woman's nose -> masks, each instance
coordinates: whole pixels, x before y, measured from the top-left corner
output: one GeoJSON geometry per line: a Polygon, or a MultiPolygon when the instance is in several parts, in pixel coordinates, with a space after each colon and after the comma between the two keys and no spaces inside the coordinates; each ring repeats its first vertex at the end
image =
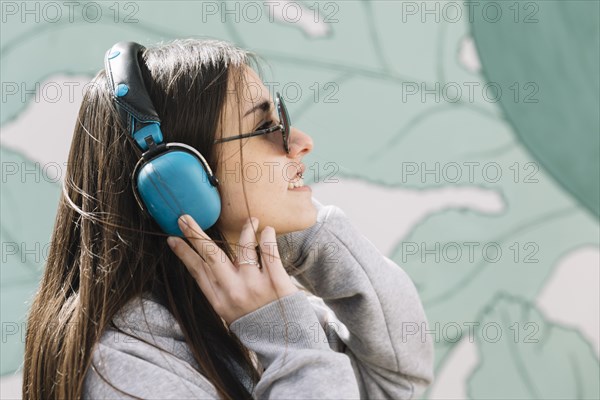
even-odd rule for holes
{"type": "Polygon", "coordinates": [[[312,149],[314,145],[312,138],[310,136],[299,129],[291,127],[289,142],[289,152],[288,157],[293,158],[297,158],[309,153],[312,149]]]}

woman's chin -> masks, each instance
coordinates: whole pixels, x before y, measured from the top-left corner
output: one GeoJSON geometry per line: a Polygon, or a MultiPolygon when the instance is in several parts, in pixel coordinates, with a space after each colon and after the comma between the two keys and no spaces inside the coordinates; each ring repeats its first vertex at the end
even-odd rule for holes
{"type": "Polygon", "coordinates": [[[311,202],[310,208],[300,214],[297,214],[288,220],[290,222],[284,226],[280,227],[280,230],[276,230],[278,234],[284,234],[297,231],[301,231],[307,229],[311,227],[316,223],[317,219],[317,210],[311,202]]]}

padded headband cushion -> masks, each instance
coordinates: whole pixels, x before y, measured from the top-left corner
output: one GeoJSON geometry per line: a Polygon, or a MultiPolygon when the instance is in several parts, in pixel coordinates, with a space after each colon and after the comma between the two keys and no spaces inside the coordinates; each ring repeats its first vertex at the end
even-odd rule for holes
{"type": "MultiPolygon", "coordinates": [[[[105,65],[108,81],[116,103],[140,122],[161,122],[146,89],[143,80],[141,72],[139,58],[145,47],[137,43],[131,42],[119,42],[106,52],[105,59],[105,65]]],[[[124,121],[128,127],[130,121],[124,121]]]]}

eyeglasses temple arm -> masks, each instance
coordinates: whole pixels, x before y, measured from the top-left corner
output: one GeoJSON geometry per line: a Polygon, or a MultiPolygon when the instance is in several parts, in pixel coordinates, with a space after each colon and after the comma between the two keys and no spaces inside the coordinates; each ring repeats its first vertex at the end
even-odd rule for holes
{"type": "Polygon", "coordinates": [[[254,132],[231,137],[224,138],[218,139],[213,142],[214,144],[224,142],[240,139],[257,136],[267,134],[283,128],[283,124],[279,124],[272,127],[254,132]]]}

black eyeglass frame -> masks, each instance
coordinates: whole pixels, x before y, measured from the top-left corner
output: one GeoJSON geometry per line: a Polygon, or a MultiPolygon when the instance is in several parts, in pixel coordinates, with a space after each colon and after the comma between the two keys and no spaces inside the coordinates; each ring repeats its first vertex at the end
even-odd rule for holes
{"type": "Polygon", "coordinates": [[[275,107],[277,111],[279,119],[279,123],[269,128],[258,130],[254,132],[218,139],[214,141],[214,144],[262,135],[274,132],[278,130],[281,130],[283,141],[283,146],[286,153],[289,154],[289,139],[291,122],[284,101],[279,92],[276,92],[275,99],[275,107]]]}

